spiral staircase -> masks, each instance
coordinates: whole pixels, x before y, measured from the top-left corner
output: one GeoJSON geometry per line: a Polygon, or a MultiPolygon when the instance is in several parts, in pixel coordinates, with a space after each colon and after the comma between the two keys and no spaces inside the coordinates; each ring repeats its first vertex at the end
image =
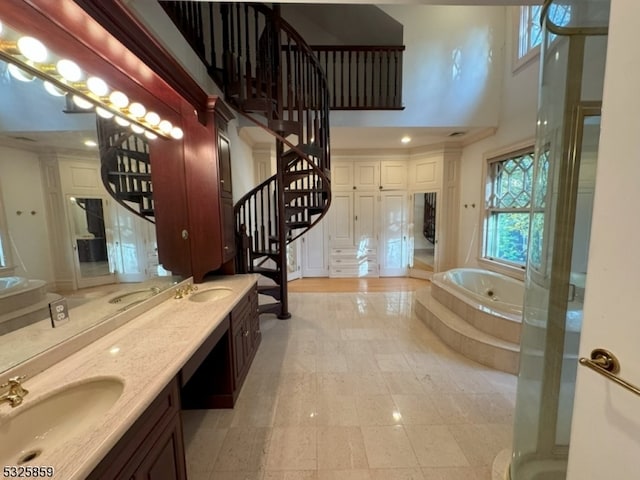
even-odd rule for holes
{"type": "Polygon", "coordinates": [[[96,116],[97,122],[97,131],[100,149],[102,183],[110,195],[129,211],[155,224],[154,214],[149,147],[147,140],[141,135],[136,134],[128,127],[119,126],[116,122],[96,116]]]}
{"type": "Polygon", "coordinates": [[[235,205],[237,249],[236,268],[237,273],[259,273],[265,278],[259,282],[259,293],[272,297],[273,302],[260,304],[261,313],[274,313],[280,318],[289,318],[287,287],[287,246],[315,225],[327,213],[330,203],[329,96],[325,74],[316,56],[300,35],[281,17],[278,5],[271,8],[261,4],[160,1],[161,5],[208,68],[209,74],[223,90],[226,101],[244,118],[272,135],[274,139],[277,165],[276,173],[245,194],[235,205]]]}

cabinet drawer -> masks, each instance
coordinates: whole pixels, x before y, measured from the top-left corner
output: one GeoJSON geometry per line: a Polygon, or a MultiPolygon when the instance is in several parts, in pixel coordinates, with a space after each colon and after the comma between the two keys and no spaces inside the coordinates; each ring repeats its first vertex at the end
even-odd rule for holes
{"type": "Polygon", "coordinates": [[[333,266],[343,267],[354,266],[358,266],[366,260],[359,258],[344,256],[332,256],[329,263],[333,266]]]}
{"type": "Polygon", "coordinates": [[[346,247],[342,248],[331,248],[331,252],[330,253],[331,255],[348,256],[356,256],[357,254],[357,249],[352,247],[346,247]]]}

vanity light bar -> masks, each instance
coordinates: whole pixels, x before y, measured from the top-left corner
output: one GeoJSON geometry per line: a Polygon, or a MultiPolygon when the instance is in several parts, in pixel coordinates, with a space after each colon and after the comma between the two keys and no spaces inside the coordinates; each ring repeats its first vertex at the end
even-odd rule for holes
{"type": "Polygon", "coordinates": [[[25,81],[33,80],[30,76],[37,77],[44,81],[48,92],[57,91],[71,94],[76,104],[87,109],[95,109],[102,116],[106,118],[110,113],[119,124],[131,124],[131,128],[138,133],[144,132],[149,139],[160,137],[167,139],[182,139],[183,131],[166,120],[161,119],[155,112],[146,112],[146,108],[138,102],[131,102],[123,92],[112,91],[104,81],[97,77],[89,76],[85,82],[81,80],[87,76],[79,66],[70,60],[66,59],[50,60],[51,54],[43,43],[33,37],[23,36],[10,30],[0,20],[0,58],[15,69],[20,69],[25,81]],[[18,38],[17,42],[6,39],[8,38],[18,38]]]}

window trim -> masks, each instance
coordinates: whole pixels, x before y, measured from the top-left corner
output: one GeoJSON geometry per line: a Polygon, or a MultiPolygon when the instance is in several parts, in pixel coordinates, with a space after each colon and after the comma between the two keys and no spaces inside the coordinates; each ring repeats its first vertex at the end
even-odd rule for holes
{"type": "Polygon", "coordinates": [[[533,5],[525,5],[521,6],[512,7],[512,19],[513,31],[512,36],[513,40],[512,51],[512,73],[516,73],[533,63],[539,60],[541,48],[539,44],[534,47],[529,49],[522,57],[519,55],[520,47],[520,27],[522,16],[522,8],[529,8],[533,5]]]}
{"type": "MultiPolygon", "coordinates": [[[[523,281],[527,265],[521,266],[486,257],[484,255],[486,237],[485,233],[489,209],[486,208],[486,191],[489,180],[489,164],[508,159],[522,154],[535,152],[535,138],[528,138],[528,139],[491,151],[485,152],[483,156],[483,161],[480,193],[481,191],[481,208],[479,208],[479,224],[477,261],[478,265],[488,270],[503,274],[523,281]]],[[[530,206],[526,211],[530,211],[530,206]]]]}

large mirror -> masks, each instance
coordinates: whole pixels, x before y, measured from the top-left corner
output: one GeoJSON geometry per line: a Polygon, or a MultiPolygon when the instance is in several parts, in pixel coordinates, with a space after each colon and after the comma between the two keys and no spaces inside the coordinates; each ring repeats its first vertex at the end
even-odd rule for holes
{"type": "Polygon", "coordinates": [[[109,196],[101,181],[96,116],[93,111],[79,112],[63,93],[46,89],[41,79],[23,77],[5,62],[0,64],[0,373],[126,309],[127,301],[109,302],[126,291],[139,292],[128,299],[135,302],[171,286],[176,280],[158,264],[154,225],[128,211],[109,196]],[[64,297],[70,310],[70,321],[54,329],[49,321],[49,303],[64,297]]]}
{"type": "Polygon", "coordinates": [[[436,236],[437,228],[436,222],[437,218],[437,192],[416,192],[413,196],[413,217],[414,221],[413,244],[413,269],[431,273],[437,271],[436,266],[436,250],[437,240],[436,236]]]}

